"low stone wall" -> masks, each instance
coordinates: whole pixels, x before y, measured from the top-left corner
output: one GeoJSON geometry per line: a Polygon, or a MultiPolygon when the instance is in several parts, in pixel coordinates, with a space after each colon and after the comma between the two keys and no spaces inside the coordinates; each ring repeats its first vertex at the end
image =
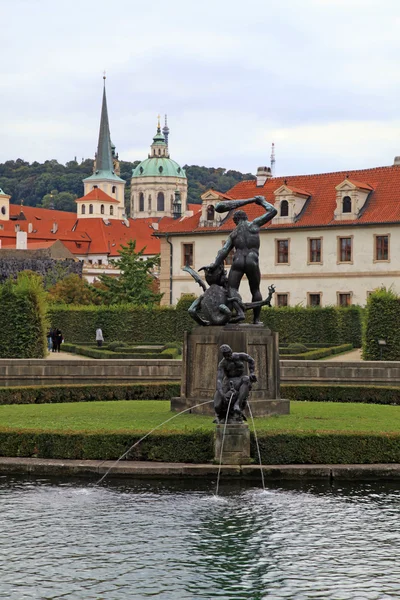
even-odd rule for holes
{"type": "Polygon", "coordinates": [[[181,362],[176,360],[147,360],[135,359],[107,360],[103,359],[95,360],[70,360],[18,359],[1,359],[0,364],[0,386],[25,385],[47,385],[63,383],[67,384],[78,383],[125,383],[137,381],[179,381],[181,376],[181,362]]]}
{"type": "MultiPolygon", "coordinates": [[[[137,381],[181,381],[182,362],[178,360],[153,360],[131,359],[109,360],[78,360],[0,359],[0,386],[11,385],[40,385],[66,383],[125,383],[137,381]]],[[[308,383],[354,385],[400,385],[400,362],[389,361],[375,362],[298,361],[280,361],[281,383],[308,383]]]]}
{"type": "Polygon", "coordinates": [[[396,361],[367,361],[349,362],[327,361],[306,361],[286,360],[280,362],[281,383],[308,383],[354,385],[400,385],[400,362],[396,361]]]}

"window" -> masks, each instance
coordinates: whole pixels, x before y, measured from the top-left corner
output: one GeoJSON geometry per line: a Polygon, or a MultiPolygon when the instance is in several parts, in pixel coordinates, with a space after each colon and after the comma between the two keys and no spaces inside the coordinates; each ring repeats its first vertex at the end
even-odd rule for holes
{"type": "Polygon", "coordinates": [[[110,215],[113,215],[114,213],[114,212],[113,208],[115,207],[111,206],[110,207],[110,215]]]}
{"type": "Polygon", "coordinates": [[[285,217],[288,216],[289,212],[289,205],[287,200],[282,200],[280,206],[280,215],[281,217],[285,217]]]}
{"type": "MultiPolygon", "coordinates": [[[[231,266],[233,263],[233,258],[235,253],[235,249],[233,248],[229,253],[225,259],[225,266],[231,266]]],[[[226,242],[224,240],[222,243],[222,246],[224,246],[226,242]]]]}
{"type": "Polygon", "coordinates": [[[85,214],[86,210],[86,206],[83,204],[82,203],[81,210],[81,214],[85,214]]]}
{"type": "Polygon", "coordinates": [[[214,221],[215,213],[215,211],[214,206],[211,205],[207,207],[207,221],[214,221]]]}
{"type": "Polygon", "coordinates": [[[93,189],[98,189],[98,186],[97,185],[93,185],[93,189]]]}
{"type": "Polygon", "coordinates": [[[4,216],[6,213],[6,207],[4,206],[2,206],[1,211],[1,212],[4,216]]]}
{"type": "Polygon", "coordinates": [[[104,214],[104,205],[102,204],[100,208],[101,215],[102,214],[104,214]]]}
{"type": "Polygon", "coordinates": [[[163,192],[159,192],[157,196],[157,211],[164,211],[165,209],[165,201],[164,194],[163,192]]]}
{"type": "Polygon", "coordinates": [[[112,186],[112,193],[115,194],[116,192],[116,186],[112,186]]]}
{"type": "Polygon", "coordinates": [[[289,302],[288,301],[288,293],[280,293],[276,295],[276,306],[279,307],[284,307],[288,306],[289,302]]]}
{"type": "Polygon", "coordinates": [[[193,266],[193,244],[183,244],[183,256],[182,258],[183,266],[193,266]]]}
{"type": "Polygon", "coordinates": [[[279,264],[289,264],[289,240],[287,239],[285,240],[277,240],[277,261],[275,261],[279,264]]]}
{"type": "Polygon", "coordinates": [[[309,263],[321,263],[321,238],[310,238],[309,241],[309,263]]]}
{"type": "Polygon", "coordinates": [[[348,238],[339,238],[339,262],[352,262],[352,238],[350,237],[348,238]]]}
{"type": "Polygon", "coordinates": [[[375,235],[375,261],[389,261],[389,235],[375,235]]]}
{"type": "Polygon", "coordinates": [[[93,260],[91,259],[89,259],[88,262],[89,264],[93,264],[93,260]]]}
{"type": "Polygon", "coordinates": [[[144,211],[144,194],[141,192],[140,191],[139,198],[139,211],[144,211]]]}
{"type": "Polygon", "coordinates": [[[352,206],[351,199],[349,196],[345,196],[342,201],[342,212],[345,213],[351,213],[352,211],[352,206]]]}
{"type": "Polygon", "coordinates": [[[102,259],[98,259],[98,265],[102,265],[102,259]]]}
{"type": "Polygon", "coordinates": [[[338,293],[338,306],[342,307],[346,307],[351,305],[351,300],[352,294],[348,292],[344,293],[338,293]]]}
{"type": "Polygon", "coordinates": [[[313,307],[321,306],[321,293],[309,293],[308,296],[308,306],[313,307]]]}
{"type": "Polygon", "coordinates": [[[89,214],[93,214],[93,206],[91,203],[89,206],[89,214]]]}

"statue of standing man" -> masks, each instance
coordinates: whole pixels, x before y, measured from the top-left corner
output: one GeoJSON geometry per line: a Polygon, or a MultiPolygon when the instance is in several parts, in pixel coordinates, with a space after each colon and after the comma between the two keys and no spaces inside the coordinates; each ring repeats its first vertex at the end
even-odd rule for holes
{"type": "MultiPolygon", "coordinates": [[[[246,212],[242,210],[235,211],[233,219],[237,227],[230,233],[224,246],[218,253],[214,262],[206,268],[212,270],[222,264],[232,249],[236,250],[228,278],[228,287],[238,291],[243,274],[247,276],[252,297],[252,302],[257,302],[262,300],[260,289],[261,274],[259,264],[260,228],[268,222],[277,214],[277,210],[260,195],[250,199],[233,201],[219,202],[214,209],[218,212],[227,212],[233,209],[253,203],[263,207],[266,213],[249,222],[246,212]]],[[[253,322],[258,325],[261,307],[255,307],[253,311],[253,322]]]]}

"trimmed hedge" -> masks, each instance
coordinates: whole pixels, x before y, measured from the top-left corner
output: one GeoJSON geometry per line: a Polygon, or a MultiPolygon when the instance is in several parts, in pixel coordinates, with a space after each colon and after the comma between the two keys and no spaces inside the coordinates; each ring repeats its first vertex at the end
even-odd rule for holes
{"type": "Polygon", "coordinates": [[[18,275],[17,281],[9,280],[0,286],[0,358],[42,358],[46,356],[47,352],[46,331],[47,327],[46,318],[46,303],[41,278],[34,274],[28,274],[23,272],[18,275]]]}
{"type": "Polygon", "coordinates": [[[400,387],[370,386],[348,385],[327,385],[281,384],[281,397],[291,400],[318,402],[338,402],[367,403],[391,405],[400,405],[400,387]]]}
{"type": "MultiPolygon", "coordinates": [[[[353,433],[349,434],[337,433],[283,433],[258,436],[262,464],[363,464],[386,463],[400,463],[400,434],[360,434],[353,433]]],[[[257,456],[254,437],[251,436],[251,456],[257,456]]]]}
{"type": "MultiPolygon", "coordinates": [[[[355,464],[400,463],[400,434],[350,434],[326,433],[322,434],[308,433],[282,433],[258,435],[262,464],[355,464]]],[[[0,430],[0,456],[8,456],[71,459],[116,460],[141,438],[140,434],[119,433],[115,434],[98,434],[64,433],[0,430]]],[[[214,461],[214,432],[199,432],[153,434],[140,443],[128,456],[128,460],[145,461],[204,463],[214,461]]],[[[258,463],[254,437],[251,433],[251,456],[258,463]]]]}
{"type": "Polygon", "coordinates": [[[106,384],[41,386],[0,387],[0,405],[13,404],[33,404],[79,402],[118,400],[167,400],[180,395],[180,383],[161,383],[106,384]]]}
{"type": "MultiPolygon", "coordinates": [[[[190,299],[185,298],[174,307],[134,307],[130,305],[95,306],[51,305],[48,313],[52,326],[61,328],[67,342],[83,344],[94,338],[97,327],[101,327],[106,341],[118,340],[131,343],[163,343],[183,340],[185,330],[191,330],[197,325],[189,316],[187,309],[190,299]]],[[[265,325],[278,332],[282,343],[299,342],[310,344],[323,340],[325,346],[351,343],[355,347],[361,347],[361,310],[357,307],[340,308],[334,307],[313,308],[295,307],[286,307],[278,308],[268,307],[261,310],[261,319],[265,325]]]]}
{"type": "Polygon", "coordinates": [[[343,345],[336,346],[329,348],[320,348],[301,353],[295,353],[281,354],[279,359],[292,360],[315,360],[338,354],[344,352],[352,350],[353,348],[352,344],[341,344],[343,345]]]}
{"type": "Polygon", "coordinates": [[[73,344],[63,343],[62,347],[63,351],[69,352],[96,359],[175,359],[177,355],[177,352],[169,351],[165,351],[152,353],[148,352],[131,352],[127,351],[125,352],[109,351],[97,348],[81,346],[73,344]]]}
{"type": "Polygon", "coordinates": [[[382,288],[370,294],[367,302],[365,324],[365,334],[363,346],[363,356],[364,360],[384,360],[389,360],[396,361],[400,360],[400,299],[393,291],[382,288]],[[383,340],[387,343],[381,349],[378,340],[383,340]]]}

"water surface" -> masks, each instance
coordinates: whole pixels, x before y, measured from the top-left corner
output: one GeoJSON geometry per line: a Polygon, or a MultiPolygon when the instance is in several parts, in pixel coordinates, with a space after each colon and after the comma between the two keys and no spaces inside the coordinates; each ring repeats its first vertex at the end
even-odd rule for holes
{"type": "Polygon", "coordinates": [[[109,481],[101,487],[92,487],[81,481],[1,477],[0,483],[0,598],[15,600],[29,599],[110,600],[155,598],[161,600],[224,599],[228,600],[295,599],[377,599],[400,598],[400,485],[360,484],[350,487],[307,484],[293,484],[271,488],[264,492],[256,487],[228,486],[222,482],[219,498],[214,497],[215,483],[139,481],[133,484],[109,481]]]}

